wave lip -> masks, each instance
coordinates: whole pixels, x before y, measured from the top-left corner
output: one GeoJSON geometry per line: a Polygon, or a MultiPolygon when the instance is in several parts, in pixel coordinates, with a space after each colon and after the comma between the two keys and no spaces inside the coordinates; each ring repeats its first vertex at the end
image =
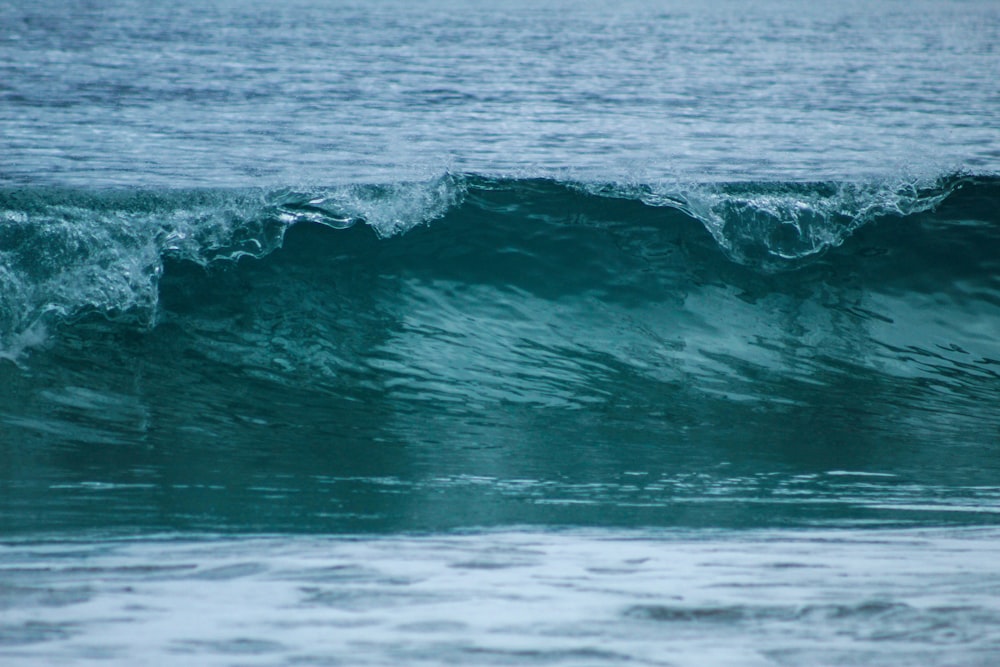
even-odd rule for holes
{"type": "Polygon", "coordinates": [[[421,223],[439,217],[462,201],[461,179],[447,175],[430,181],[381,185],[355,185],[313,190],[89,190],[50,188],[0,190],[0,349],[13,358],[45,338],[45,332],[51,325],[95,313],[110,319],[127,321],[147,329],[157,322],[160,280],[166,259],[183,260],[203,266],[249,257],[260,258],[281,247],[288,227],[306,222],[343,230],[363,220],[382,238],[402,233],[421,223]]]}
{"type": "Polygon", "coordinates": [[[135,191],[15,190],[0,195],[0,344],[17,347],[27,332],[44,330],[50,324],[96,313],[111,319],[121,319],[147,327],[155,325],[158,301],[158,286],[165,256],[174,256],[203,265],[222,259],[233,260],[245,255],[262,256],[280,245],[285,225],[264,213],[259,195],[250,191],[135,191]]]}
{"type": "Polygon", "coordinates": [[[891,216],[907,216],[932,210],[972,178],[955,175],[931,180],[877,180],[858,182],[797,182],[781,183],[756,182],[698,185],[640,186],[636,188],[605,186],[591,191],[597,194],[635,198],[650,206],[674,208],[698,220],[710,232],[724,252],[735,261],[768,271],[798,268],[803,262],[841,244],[859,228],[878,219],[891,216]]]}
{"type": "MultiPolygon", "coordinates": [[[[51,325],[95,313],[148,328],[156,325],[159,308],[159,284],[166,260],[182,260],[206,267],[247,257],[261,258],[281,247],[289,227],[306,223],[341,230],[363,223],[382,239],[402,235],[424,224],[450,215],[468,226],[497,215],[506,229],[541,219],[573,224],[575,213],[607,208],[608,200],[630,200],[654,209],[670,208],[697,221],[709,232],[722,252],[735,262],[766,273],[799,268],[841,244],[860,227],[887,217],[904,217],[932,210],[966,185],[979,186],[989,203],[996,201],[996,178],[957,174],[930,180],[890,180],[840,183],[602,184],[532,179],[505,179],[447,173],[430,180],[274,190],[83,190],[48,188],[0,190],[0,348],[11,354],[37,343],[51,325]]],[[[631,208],[612,212],[627,225],[636,224],[641,211],[631,208]]]]}
{"type": "Polygon", "coordinates": [[[311,189],[302,191],[290,190],[279,191],[269,198],[281,213],[282,219],[291,225],[302,222],[320,224],[337,229],[345,229],[361,221],[373,229],[381,239],[407,232],[415,226],[441,217],[464,201],[466,178],[450,174],[426,181],[408,181],[385,184],[356,184],[330,188],[311,189]]]}

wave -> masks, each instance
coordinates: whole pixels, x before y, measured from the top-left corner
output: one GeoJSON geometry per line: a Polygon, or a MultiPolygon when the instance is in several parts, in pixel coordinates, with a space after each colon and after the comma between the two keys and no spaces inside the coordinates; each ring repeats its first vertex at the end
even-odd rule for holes
{"type": "MultiPolygon", "coordinates": [[[[45,340],[49,329],[96,315],[142,329],[154,327],[162,316],[161,285],[167,266],[189,264],[207,268],[234,265],[242,258],[264,258],[282,247],[289,228],[342,229],[367,227],[378,240],[396,238],[445,217],[449,223],[430,227],[440,237],[432,246],[442,257],[427,257],[419,243],[408,245],[409,261],[449,262],[447,255],[460,256],[463,244],[495,244],[495,250],[545,236],[546,242],[529,252],[546,254],[552,282],[559,282],[560,265],[578,254],[571,230],[597,227],[649,258],[664,250],[642,235],[651,228],[677,235],[676,242],[706,248],[706,230],[716,247],[698,260],[721,280],[729,264],[763,277],[807,268],[870,224],[894,218],[917,229],[920,216],[950,206],[949,220],[973,219],[995,231],[1000,180],[992,175],[954,174],[937,178],[805,183],[587,183],[541,179],[506,179],[447,173],[429,181],[305,188],[184,190],[98,190],[27,188],[0,190],[0,346],[10,358],[45,340]]],[[[326,262],[338,253],[336,237],[323,238],[328,257],[317,255],[305,261],[326,262]]],[[[894,242],[907,244],[905,233],[894,242]]]]}

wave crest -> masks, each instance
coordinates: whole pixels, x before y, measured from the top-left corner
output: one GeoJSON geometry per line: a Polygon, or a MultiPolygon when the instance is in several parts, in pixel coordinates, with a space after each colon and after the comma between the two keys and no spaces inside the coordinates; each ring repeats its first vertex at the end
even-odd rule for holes
{"type": "Polygon", "coordinates": [[[344,229],[361,222],[371,227],[379,237],[385,238],[404,233],[416,226],[444,216],[449,211],[463,202],[466,190],[466,179],[452,174],[426,181],[383,184],[355,184],[331,188],[320,188],[300,191],[286,190],[275,193],[270,199],[280,212],[281,219],[290,224],[303,222],[321,224],[337,229],[344,229]]]}
{"type": "Polygon", "coordinates": [[[261,258],[282,246],[285,232],[293,224],[310,223],[343,229],[363,220],[381,237],[393,236],[440,216],[461,202],[464,192],[461,179],[449,175],[426,182],[347,186],[308,190],[113,190],[95,191],[43,188],[0,191],[0,349],[15,357],[31,341],[52,322],[70,320],[93,313],[147,327],[155,326],[158,307],[158,286],[166,258],[184,260],[204,266],[249,257],[261,258]]]}
{"type": "MultiPolygon", "coordinates": [[[[364,222],[379,238],[397,236],[446,215],[468,215],[457,224],[478,224],[484,214],[527,220],[564,219],[572,224],[570,211],[588,211],[598,200],[627,199],[656,208],[669,207],[701,222],[728,258],[765,272],[795,269],[844,242],[857,228],[883,217],[911,215],[933,209],[967,183],[984,185],[987,200],[996,201],[996,179],[957,175],[930,181],[888,181],[860,183],[771,183],[636,185],[571,183],[543,180],[493,179],[471,175],[447,174],[427,181],[276,190],[125,190],[95,191],[43,188],[0,191],[0,349],[12,354],[37,340],[48,325],[94,314],[148,328],[156,325],[159,302],[159,283],[166,259],[182,260],[206,267],[247,257],[261,258],[281,247],[289,226],[305,224],[344,229],[364,222]]],[[[634,208],[614,212],[628,224],[634,208]]]]}
{"type": "Polygon", "coordinates": [[[880,218],[891,216],[905,216],[932,210],[966,182],[965,178],[955,176],[929,181],[880,181],[837,183],[757,183],[638,186],[605,186],[587,190],[593,194],[637,199],[650,206],[675,208],[698,220],[712,235],[722,250],[733,260],[768,272],[798,268],[806,261],[842,244],[857,229],[880,218]]]}

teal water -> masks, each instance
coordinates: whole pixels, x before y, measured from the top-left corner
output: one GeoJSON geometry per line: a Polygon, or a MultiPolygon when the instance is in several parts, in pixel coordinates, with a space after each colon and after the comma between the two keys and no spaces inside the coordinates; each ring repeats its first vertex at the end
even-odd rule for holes
{"type": "Polygon", "coordinates": [[[9,347],[2,413],[9,459],[5,524],[14,533],[71,529],[337,532],[460,528],[509,524],[720,527],[993,524],[997,518],[998,375],[997,192],[995,180],[954,177],[923,187],[715,186],[673,194],[555,183],[452,177],[423,184],[310,192],[7,192],[9,283],[34,281],[32,288],[6,291],[9,347]],[[795,207],[801,220],[774,219],[780,206],[795,207]]]}
{"type": "Polygon", "coordinates": [[[1000,98],[995,87],[1000,14],[992,2],[760,3],[565,3],[488,7],[437,0],[411,4],[233,0],[165,5],[44,1],[0,4],[0,662],[5,664],[390,665],[993,665],[1000,650],[1000,535],[1000,98]]]}

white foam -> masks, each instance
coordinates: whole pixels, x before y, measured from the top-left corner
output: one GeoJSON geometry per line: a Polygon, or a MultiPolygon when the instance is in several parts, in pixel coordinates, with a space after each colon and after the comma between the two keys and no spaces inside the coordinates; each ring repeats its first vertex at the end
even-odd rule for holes
{"type": "Polygon", "coordinates": [[[993,565],[999,535],[995,528],[953,530],[686,532],[577,530],[566,532],[501,531],[463,535],[209,538],[8,542],[0,551],[0,582],[7,584],[0,655],[5,665],[50,664],[100,658],[104,664],[353,664],[582,664],[768,665],[790,660],[796,664],[981,664],[1000,639],[1000,576],[993,565]]]}

